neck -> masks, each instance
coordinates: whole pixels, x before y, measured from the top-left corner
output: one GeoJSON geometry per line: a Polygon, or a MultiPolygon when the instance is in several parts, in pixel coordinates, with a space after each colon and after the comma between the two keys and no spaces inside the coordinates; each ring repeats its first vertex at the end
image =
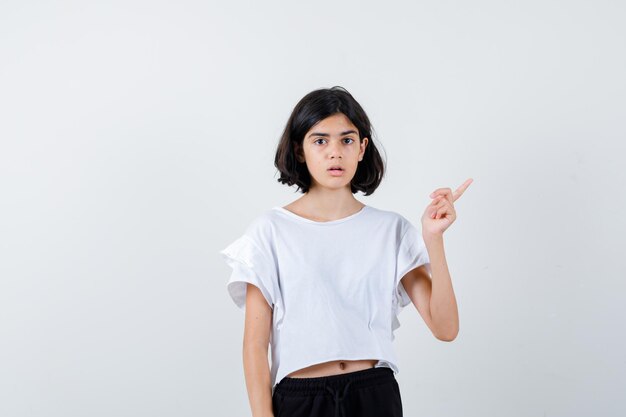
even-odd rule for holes
{"type": "Polygon", "coordinates": [[[333,190],[314,188],[310,188],[308,192],[295,202],[299,207],[301,211],[325,218],[340,218],[355,213],[365,205],[357,200],[348,188],[333,190]]]}

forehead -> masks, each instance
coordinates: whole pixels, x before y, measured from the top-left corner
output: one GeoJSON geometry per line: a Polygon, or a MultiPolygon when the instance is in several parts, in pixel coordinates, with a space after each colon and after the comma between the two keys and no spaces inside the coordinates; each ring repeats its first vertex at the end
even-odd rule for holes
{"type": "Polygon", "coordinates": [[[322,133],[328,133],[338,135],[345,131],[352,130],[358,132],[358,130],[354,124],[343,113],[339,113],[328,117],[320,121],[316,124],[312,126],[307,133],[307,135],[315,132],[322,133]]]}

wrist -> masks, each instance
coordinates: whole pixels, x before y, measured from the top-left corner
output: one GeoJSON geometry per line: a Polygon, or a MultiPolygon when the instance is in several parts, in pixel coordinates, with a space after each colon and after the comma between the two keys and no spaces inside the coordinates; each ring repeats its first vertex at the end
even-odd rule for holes
{"type": "Polygon", "coordinates": [[[443,234],[441,233],[433,233],[423,232],[422,234],[423,240],[424,240],[426,244],[443,242],[443,234]]]}

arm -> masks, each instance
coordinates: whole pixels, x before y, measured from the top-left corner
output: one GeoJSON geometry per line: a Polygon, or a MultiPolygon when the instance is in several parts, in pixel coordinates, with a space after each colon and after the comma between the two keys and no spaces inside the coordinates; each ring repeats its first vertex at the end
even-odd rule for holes
{"type": "Polygon", "coordinates": [[[243,363],[248,395],[253,417],[273,417],[270,372],[268,360],[268,349],[272,318],[272,309],[257,286],[247,283],[246,304],[243,345],[243,363]]]}
{"type": "Polygon", "coordinates": [[[453,341],[459,333],[459,319],[457,305],[444,253],[443,239],[442,235],[425,235],[424,239],[431,263],[432,279],[423,265],[408,272],[400,281],[428,327],[436,338],[443,341],[453,341]]]}
{"type": "Polygon", "coordinates": [[[459,333],[459,321],[457,305],[445,257],[443,241],[443,233],[456,219],[456,211],[453,203],[460,198],[473,181],[470,177],[453,192],[450,188],[438,188],[429,195],[433,200],[426,209],[421,217],[423,238],[430,260],[432,275],[431,278],[423,266],[414,269],[401,278],[401,283],[433,334],[442,341],[453,341],[459,333]]]}

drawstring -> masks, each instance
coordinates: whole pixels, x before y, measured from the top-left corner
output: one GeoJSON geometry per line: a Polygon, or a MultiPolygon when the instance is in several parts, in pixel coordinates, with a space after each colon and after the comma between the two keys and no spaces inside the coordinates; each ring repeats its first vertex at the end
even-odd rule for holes
{"type": "Polygon", "coordinates": [[[330,392],[333,396],[335,403],[335,410],[334,417],[344,417],[346,416],[344,407],[340,407],[340,403],[345,397],[348,389],[353,380],[349,380],[343,389],[341,396],[339,396],[339,392],[331,387],[325,384],[325,389],[330,392]],[[341,410],[341,415],[339,414],[339,410],[341,410]]]}

